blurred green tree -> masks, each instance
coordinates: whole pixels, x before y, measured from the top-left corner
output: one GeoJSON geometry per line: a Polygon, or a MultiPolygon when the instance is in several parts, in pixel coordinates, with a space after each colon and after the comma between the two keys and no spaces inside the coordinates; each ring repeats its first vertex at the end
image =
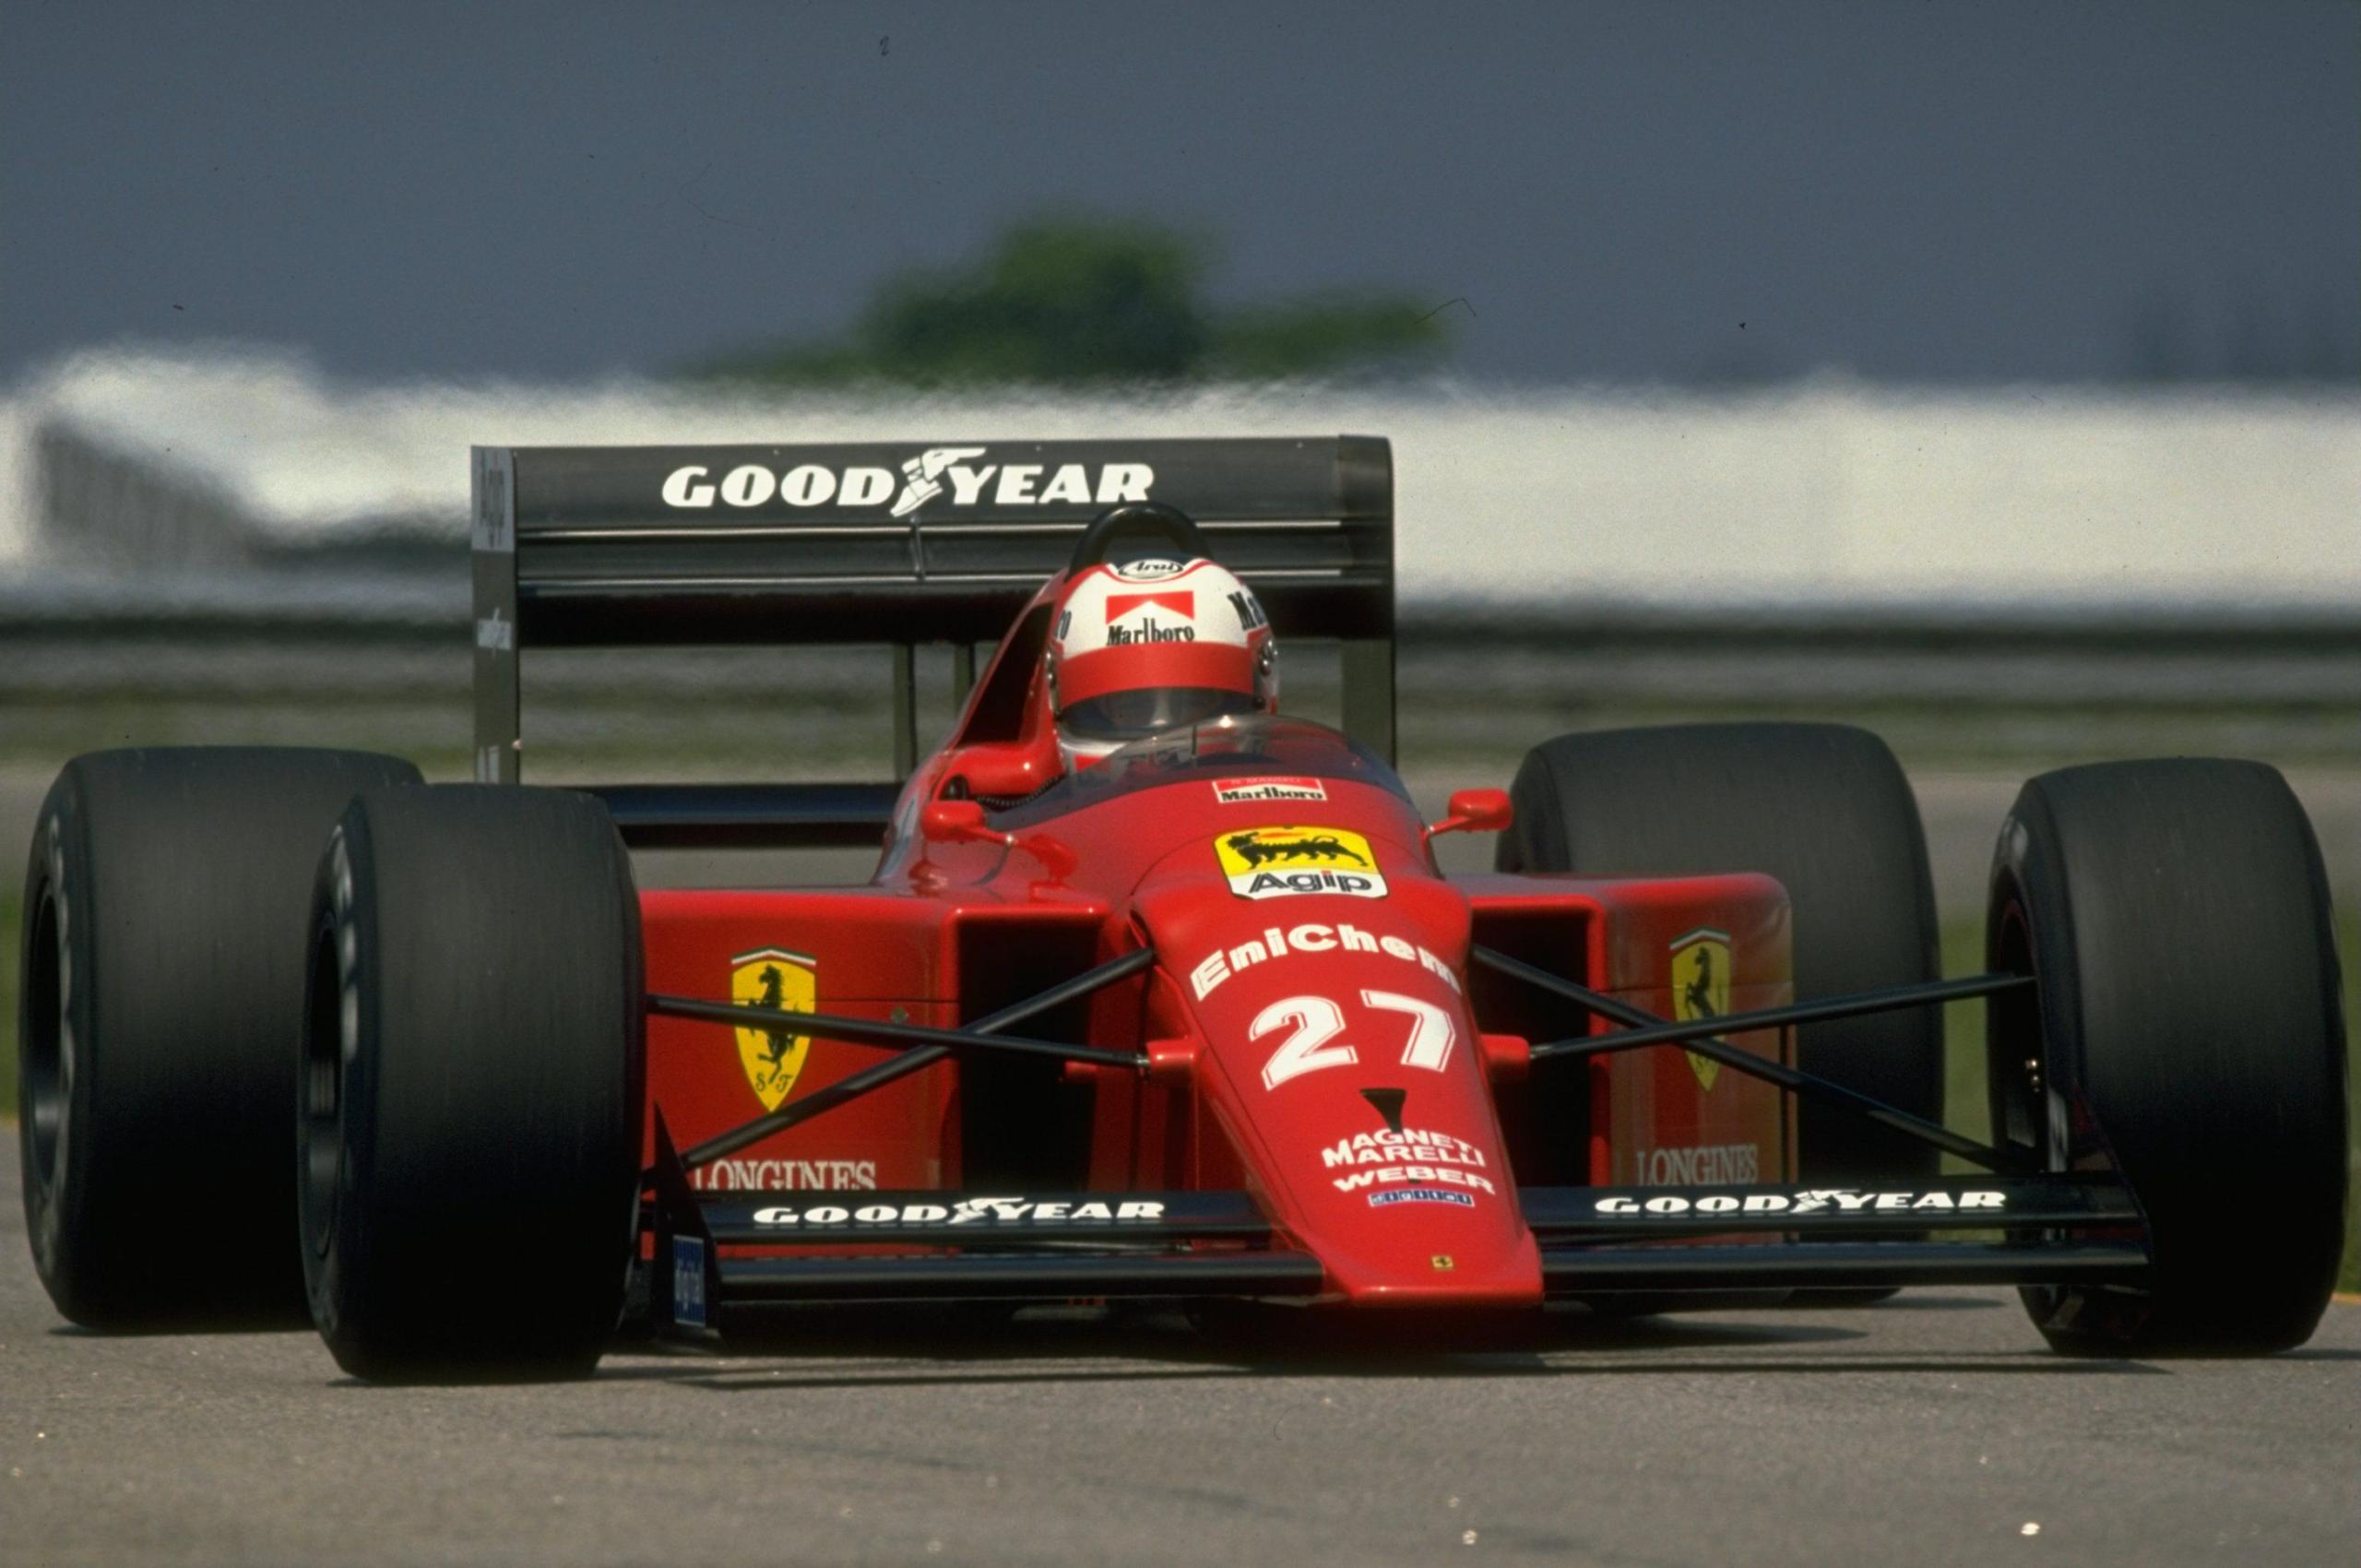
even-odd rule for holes
{"type": "Polygon", "coordinates": [[[1427,303],[1398,291],[1330,292],[1228,311],[1207,305],[1200,296],[1208,249],[1169,229],[1145,221],[1093,217],[1049,217],[1018,223],[975,267],[905,273],[884,282],[842,340],[774,346],[723,357],[694,368],[699,377],[803,385],[872,381],[919,385],[1156,383],[1234,378],[1270,379],[1419,366],[1438,361],[1449,348],[1449,323],[1427,303]]]}

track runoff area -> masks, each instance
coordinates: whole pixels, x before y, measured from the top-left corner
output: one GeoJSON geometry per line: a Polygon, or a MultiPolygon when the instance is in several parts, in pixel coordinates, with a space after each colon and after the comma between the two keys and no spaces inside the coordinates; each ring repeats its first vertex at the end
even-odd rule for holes
{"type": "Polygon", "coordinates": [[[1203,1335],[1177,1318],[1041,1309],[986,1328],[947,1313],[828,1315],[733,1360],[622,1349],[587,1384],[369,1390],[342,1376],[314,1333],[95,1337],[63,1324],[34,1276],[23,1234],[15,1129],[0,1132],[0,1564],[340,1562],[928,1562],[1097,1563],[1191,1560],[1344,1563],[1499,1561],[1798,1563],[1852,1561],[2022,1564],[2033,1550],[2091,1561],[2313,1565],[2349,1560],[2360,1462],[2349,1412],[2361,1405],[2361,1305],[2334,1304],[2308,1347],[2261,1360],[2086,1361],[2055,1357],[2006,1290],[1936,1289],[1854,1311],[1744,1311],[1615,1322],[1570,1309],[1536,1337],[1436,1354],[1416,1346],[1287,1345],[1203,1335]]]}

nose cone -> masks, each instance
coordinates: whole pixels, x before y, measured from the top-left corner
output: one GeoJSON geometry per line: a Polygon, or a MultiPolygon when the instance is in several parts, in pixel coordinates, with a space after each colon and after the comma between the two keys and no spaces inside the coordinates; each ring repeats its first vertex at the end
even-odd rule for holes
{"type": "Polygon", "coordinates": [[[1466,905],[1457,893],[1430,877],[1389,873],[1382,897],[1326,892],[1259,899],[1237,897],[1221,878],[1195,878],[1143,890],[1138,908],[1199,1026],[1198,1089],[1237,1146],[1274,1218],[1292,1241],[1323,1261],[1333,1291],[1353,1304],[1514,1306],[1538,1303],[1542,1289],[1537,1251],[1522,1218],[1475,1029],[1459,982],[1467,938],[1466,905]]]}

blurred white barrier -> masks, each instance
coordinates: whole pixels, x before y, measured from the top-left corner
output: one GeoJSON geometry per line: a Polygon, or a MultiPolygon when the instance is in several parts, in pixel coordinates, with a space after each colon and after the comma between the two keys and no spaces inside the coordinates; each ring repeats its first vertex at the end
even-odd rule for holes
{"type": "Polygon", "coordinates": [[[2361,397],[2033,388],[1920,394],[1829,381],[1732,396],[1593,389],[1506,395],[1441,385],[1382,392],[1320,387],[1222,388],[1154,397],[746,397],[625,382],[592,386],[336,385],[291,362],[225,351],[209,359],[95,354],[63,364],[0,406],[0,569],[26,588],[49,576],[307,556],[334,561],[344,544],[439,553],[463,538],[468,445],[1358,432],[1391,436],[1395,450],[1405,599],[1601,600],[1687,608],[1745,604],[2352,607],[2361,593],[2361,397]]]}

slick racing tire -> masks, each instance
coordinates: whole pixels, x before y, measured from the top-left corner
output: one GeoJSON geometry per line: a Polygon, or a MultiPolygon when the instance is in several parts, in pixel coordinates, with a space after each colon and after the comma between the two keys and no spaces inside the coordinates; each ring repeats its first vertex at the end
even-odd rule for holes
{"type": "MultiPolygon", "coordinates": [[[[1899,766],[1880,739],[1860,729],[1823,724],[1731,722],[1568,734],[1532,749],[1512,785],[1515,819],[1495,851],[1499,870],[1660,876],[1751,872],[1770,874],[1786,887],[1793,911],[1793,982],[1796,1002],[1930,981],[1940,973],[1932,885],[1916,804],[1899,766]]],[[[1797,1030],[1797,1065],[1929,1121],[1941,1118],[1944,1078],[1940,1010],[1931,1007],[1801,1025],[1797,1030]]],[[[1806,1099],[1797,1108],[1800,1181],[1825,1185],[1918,1185],[1937,1175],[1935,1148],[1806,1099]]]]}
{"type": "Polygon", "coordinates": [[[118,1331],[291,1325],[303,1321],[303,1277],[294,1243],[293,1129],[286,1110],[303,1004],[303,927],[318,841],[358,790],[417,782],[417,769],[394,757],[329,751],[228,747],[122,750],[81,755],[64,767],[40,810],[25,884],[18,1028],[22,1192],[36,1269],[59,1312],[84,1327],[118,1331]]]}
{"type": "MultiPolygon", "coordinates": [[[[1497,868],[1601,875],[1678,875],[1758,872],[1780,881],[1791,902],[1793,992],[1797,1003],[1939,979],[1939,934],[1924,835],[1915,799],[1899,765],[1880,738],[1857,728],[1825,724],[1751,722],[1669,726],[1562,735],[1530,751],[1511,787],[1515,823],[1497,844],[1497,868]]],[[[1796,1028],[1796,1065],[1928,1121],[1942,1119],[1945,1079],[1941,1010],[1928,1007],[1808,1024],[1796,1028]]],[[[1919,1186],[1938,1176],[1939,1153],[1930,1146],[1809,1099],[1795,1107],[1800,1181],[1821,1185],[1919,1186]]],[[[1877,1301],[1892,1289],[1802,1291],[1804,1299],[1829,1305],[1877,1301]]]]}
{"type": "Polygon", "coordinates": [[[619,1322],[636,1238],[645,1068],[644,992],[637,898],[626,853],[604,808],[588,795],[516,787],[456,785],[360,794],[328,837],[314,884],[300,1099],[302,1257],[314,1320],[339,1366],[377,1382],[517,1381],[587,1375],[619,1322]]]}
{"type": "Polygon", "coordinates": [[[2146,1218],[2153,1261],[2142,1288],[2027,1288],[2021,1294],[2052,1348],[2075,1355],[2260,1354],[2301,1345],[2313,1332],[2331,1294],[2342,1244],[2347,1177],[2346,1062],[2338,967],[2322,861],[2305,813],[2275,769],[2248,761],[2176,759],[2078,766],[2027,782],[2004,824],[1993,868],[1987,924],[1988,968],[2035,976],[2036,986],[1995,999],[1987,1016],[1987,1071],[1996,1138],[2035,1152],[2046,1170],[2117,1169],[2146,1218]]]}

